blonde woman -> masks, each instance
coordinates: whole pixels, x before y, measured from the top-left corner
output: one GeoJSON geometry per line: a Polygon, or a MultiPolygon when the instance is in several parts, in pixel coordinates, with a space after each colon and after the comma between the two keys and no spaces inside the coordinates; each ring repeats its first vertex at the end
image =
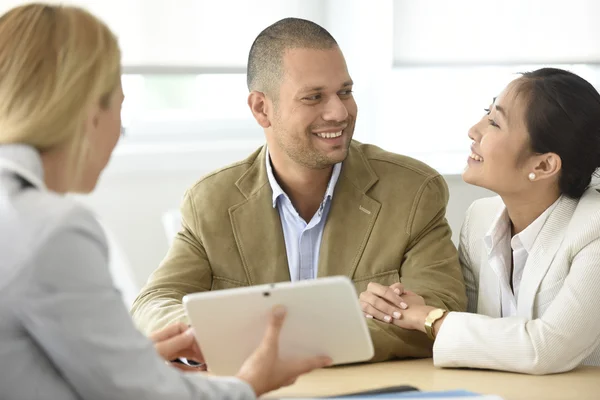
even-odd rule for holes
{"type": "Polygon", "coordinates": [[[0,18],[0,277],[0,388],[3,399],[192,399],[197,398],[250,399],[294,381],[299,374],[328,364],[328,358],[318,358],[284,362],[278,359],[277,342],[285,311],[275,310],[261,346],[247,361],[236,378],[209,378],[181,372],[167,364],[169,360],[179,357],[203,358],[190,331],[185,326],[175,325],[153,335],[154,344],[136,330],[109,275],[107,242],[92,214],[63,195],[70,192],[86,193],[92,191],[120,136],[122,93],[120,81],[120,52],[115,37],[103,23],[80,8],[32,4],[13,9],[0,18]]]}

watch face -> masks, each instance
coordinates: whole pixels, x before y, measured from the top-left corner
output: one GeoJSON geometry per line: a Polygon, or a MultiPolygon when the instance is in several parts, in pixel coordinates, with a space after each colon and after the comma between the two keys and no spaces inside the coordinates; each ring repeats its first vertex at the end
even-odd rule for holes
{"type": "Polygon", "coordinates": [[[433,319],[437,319],[442,317],[444,313],[444,310],[440,309],[437,309],[432,311],[431,316],[433,319]]]}

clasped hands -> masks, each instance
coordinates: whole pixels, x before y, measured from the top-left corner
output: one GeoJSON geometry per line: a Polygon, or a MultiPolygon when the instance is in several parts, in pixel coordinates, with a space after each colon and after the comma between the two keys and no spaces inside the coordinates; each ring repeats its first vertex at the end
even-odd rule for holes
{"type": "Polygon", "coordinates": [[[424,298],[413,292],[405,289],[402,283],[396,283],[390,286],[387,286],[372,282],[368,284],[367,290],[361,293],[359,299],[361,308],[366,318],[374,319],[385,323],[392,324],[405,329],[414,330],[425,332],[425,320],[427,316],[435,307],[427,306],[425,302],[424,298]]]}

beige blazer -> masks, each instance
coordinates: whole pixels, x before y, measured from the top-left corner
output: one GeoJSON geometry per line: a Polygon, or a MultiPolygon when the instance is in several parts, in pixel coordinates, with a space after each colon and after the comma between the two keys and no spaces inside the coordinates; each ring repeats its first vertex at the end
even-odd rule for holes
{"type": "MultiPolygon", "coordinates": [[[[376,147],[353,142],[336,186],[328,218],[324,230],[319,258],[318,276],[345,275],[354,281],[357,292],[364,291],[371,280],[388,286],[401,280],[407,287],[422,295],[429,303],[454,310],[466,310],[465,289],[456,250],[451,241],[451,232],[445,218],[448,190],[443,178],[429,167],[413,159],[384,151],[376,147]]],[[[149,332],[177,320],[186,320],[180,299],[187,293],[285,281],[290,280],[285,244],[279,213],[272,205],[272,191],[268,181],[265,162],[265,148],[261,148],[243,161],[220,170],[202,179],[186,193],[181,211],[183,227],[162,264],[153,274],[135,302],[132,311],[135,321],[142,330],[149,332]]],[[[392,325],[370,321],[371,333],[375,346],[376,360],[398,357],[425,357],[431,355],[432,343],[423,333],[403,330],[392,325]]]]}
{"type": "Polygon", "coordinates": [[[434,361],[436,366],[486,368],[534,374],[543,374],[567,371],[581,364],[600,366],[600,220],[600,188],[589,188],[580,200],[574,200],[563,196],[546,221],[535,242],[524,269],[515,317],[501,318],[500,280],[488,263],[488,257],[483,239],[494,218],[505,206],[499,197],[478,200],[469,208],[461,234],[459,252],[466,283],[469,302],[468,310],[482,315],[450,312],[442,325],[434,346],[434,361]]]}

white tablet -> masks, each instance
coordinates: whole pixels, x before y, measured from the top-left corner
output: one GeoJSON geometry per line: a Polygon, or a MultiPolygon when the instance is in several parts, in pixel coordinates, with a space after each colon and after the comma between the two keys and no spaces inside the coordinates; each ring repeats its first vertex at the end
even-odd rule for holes
{"type": "Polygon", "coordinates": [[[328,277],[311,280],[280,283],[191,294],[184,297],[183,302],[210,371],[218,375],[235,375],[243,363],[258,346],[262,339],[272,308],[277,305],[286,306],[287,314],[280,336],[280,357],[284,358],[323,355],[329,356],[335,364],[344,364],[371,360],[374,350],[366,322],[359,305],[357,294],[351,281],[345,277],[328,277]]]}

